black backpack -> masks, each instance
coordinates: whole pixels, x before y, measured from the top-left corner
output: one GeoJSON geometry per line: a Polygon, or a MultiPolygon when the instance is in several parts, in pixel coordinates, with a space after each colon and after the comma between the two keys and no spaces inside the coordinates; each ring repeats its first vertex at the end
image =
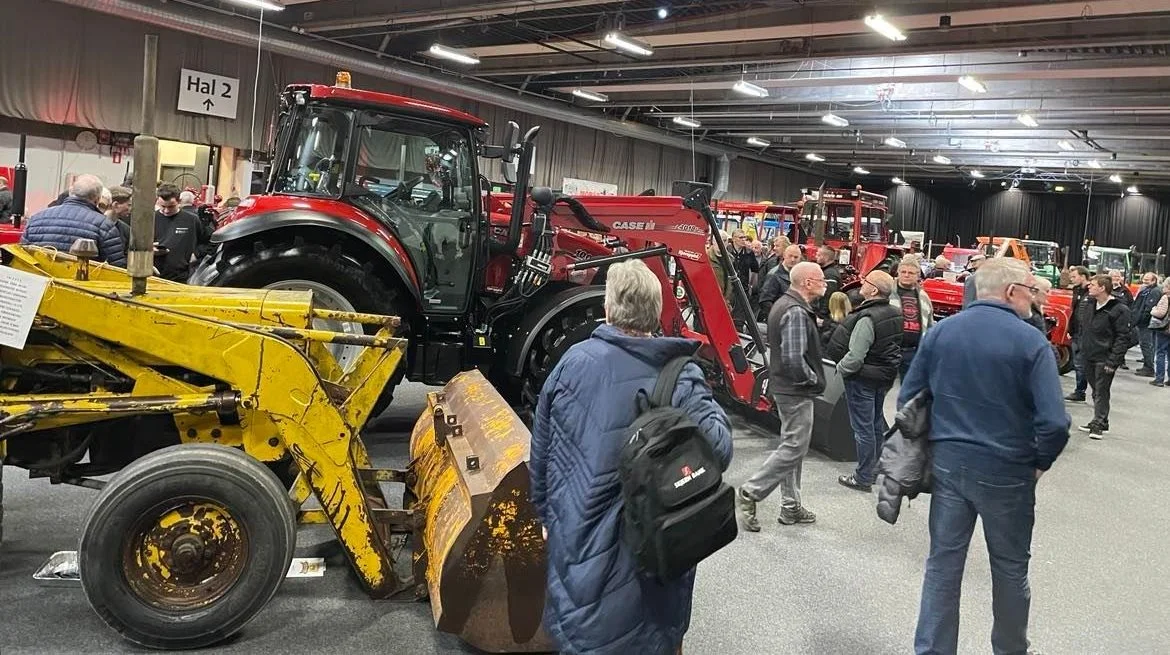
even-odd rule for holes
{"type": "Polygon", "coordinates": [[[619,466],[624,504],[622,537],[625,544],[634,554],[642,569],[663,581],[674,580],[691,570],[696,564],[735,539],[737,532],[733,488],[722,480],[721,464],[698,427],[683,410],[672,407],[672,397],[682,370],[692,358],[682,357],[669,361],[661,373],[649,398],[643,389],[637,395],[639,416],[628,429],[629,437],[621,452],[619,466]]]}

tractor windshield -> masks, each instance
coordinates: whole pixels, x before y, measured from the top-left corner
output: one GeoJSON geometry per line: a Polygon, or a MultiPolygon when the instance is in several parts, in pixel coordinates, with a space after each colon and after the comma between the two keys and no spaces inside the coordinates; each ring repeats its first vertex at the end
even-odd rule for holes
{"type": "Polygon", "coordinates": [[[1026,241],[1023,242],[1025,249],[1032,264],[1036,267],[1041,268],[1051,265],[1058,265],[1059,259],[1057,244],[1048,242],[1036,242],[1026,241]]]}
{"type": "Polygon", "coordinates": [[[297,122],[286,129],[291,129],[284,160],[276,163],[274,192],[281,193],[334,197],[340,196],[345,181],[343,172],[348,153],[352,121],[352,110],[320,106],[308,106],[297,122]]]}

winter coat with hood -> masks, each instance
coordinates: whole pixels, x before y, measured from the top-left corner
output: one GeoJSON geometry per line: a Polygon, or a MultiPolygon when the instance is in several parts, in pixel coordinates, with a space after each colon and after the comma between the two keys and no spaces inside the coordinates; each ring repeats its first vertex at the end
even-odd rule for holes
{"type": "Polygon", "coordinates": [[[1153,285],[1143,285],[1135,298],[1131,309],[1135,326],[1143,329],[1148,328],[1151,316],[1151,312],[1157,305],[1163,295],[1160,285],[1157,284],[1153,285]]]}
{"type": "MultiPolygon", "coordinates": [[[[570,348],[549,376],[542,389],[533,426],[530,463],[532,499],[547,531],[548,583],[544,624],[564,654],[674,654],[680,646],[690,621],[694,571],[666,584],[643,573],[620,537],[622,502],[618,465],[627,430],[637,415],[635,396],[640,389],[650,393],[662,367],[674,357],[694,355],[700,345],[696,341],[678,338],[632,337],[609,325],[600,325],[589,339],[570,348]]],[[[685,411],[698,425],[725,469],[733,455],[728,417],[716,402],[697,364],[685,366],[673,396],[673,405],[685,411]]]]}

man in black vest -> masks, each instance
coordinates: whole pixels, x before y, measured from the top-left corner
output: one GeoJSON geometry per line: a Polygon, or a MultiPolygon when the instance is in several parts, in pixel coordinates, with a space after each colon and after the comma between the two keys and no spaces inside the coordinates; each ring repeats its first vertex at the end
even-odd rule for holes
{"type": "Polygon", "coordinates": [[[811,440],[815,399],[825,388],[819,334],[810,303],[824,294],[826,285],[823,270],[814,262],[801,262],[792,267],[790,289],[772,305],[767,321],[770,356],[769,392],[773,395],[781,421],[780,444],[759,469],[736,493],[736,505],[744,530],[760,532],[755,506],[780,486],[783,504],[777,521],[784,525],[815,522],[815,514],[803,507],[800,494],[802,464],[811,440]]]}
{"type": "Polygon", "coordinates": [[[855,473],[839,477],[838,482],[847,487],[868,493],[874,481],[875,468],[882,448],[882,437],[888,426],[884,417],[884,400],[898,374],[902,351],[903,325],[902,312],[889,301],[895,287],[893,277],[882,271],[872,271],[863,280],[860,292],[864,300],[834,332],[827,349],[827,357],[838,362],[837,371],[843,376],[851,424],[855,438],[858,458],[855,473]]]}

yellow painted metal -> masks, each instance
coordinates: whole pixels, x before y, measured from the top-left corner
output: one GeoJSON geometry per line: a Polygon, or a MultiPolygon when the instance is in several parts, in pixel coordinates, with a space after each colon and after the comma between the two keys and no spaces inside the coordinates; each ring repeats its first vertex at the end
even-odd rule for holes
{"type": "Polygon", "coordinates": [[[441,393],[428,394],[428,411],[416,422],[411,439],[411,466],[408,498],[414,499],[410,508],[421,515],[421,546],[414,554],[415,579],[425,579],[437,628],[455,634],[479,649],[494,652],[535,652],[555,649],[540,626],[545,596],[545,554],[540,522],[530,501],[528,468],[530,433],[500,395],[477,370],[458,374],[441,393]]]}

